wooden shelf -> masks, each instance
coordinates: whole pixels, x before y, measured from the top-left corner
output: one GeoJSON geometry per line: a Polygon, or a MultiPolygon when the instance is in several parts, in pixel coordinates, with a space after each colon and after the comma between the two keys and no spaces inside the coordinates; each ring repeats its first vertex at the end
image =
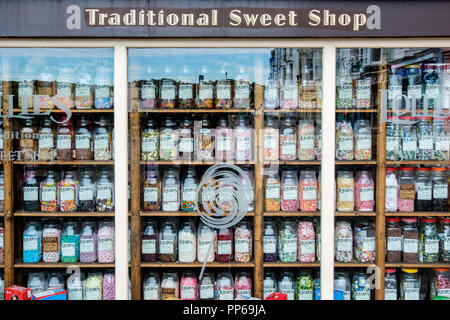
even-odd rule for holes
{"type": "Polygon", "coordinates": [[[375,266],[375,262],[371,263],[366,263],[354,261],[348,262],[336,262],[335,260],[334,265],[336,267],[364,267],[375,266]]]}
{"type": "Polygon", "coordinates": [[[264,165],[308,165],[320,165],[322,161],[318,160],[303,161],[301,160],[275,160],[273,161],[264,161],[264,165]]]}
{"type": "Polygon", "coordinates": [[[302,216],[306,217],[315,216],[320,216],[320,211],[312,212],[304,212],[300,211],[296,212],[290,212],[280,211],[274,212],[264,211],[263,214],[263,216],[272,217],[281,217],[285,216],[296,217],[300,217],[302,216]]]}
{"type": "Polygon", "coordinates": [[[321,113],[322,111],[322,109],[297,109],[293,110],[277,109],[264,109],[264,113],[321,113]]]}
{"type": "Polygon", "coordinates": [[[77,166],[80,165],[114,165],[114,161],[112,160],[103,161],[99,160],[74,160],[70,161],[62,160],[54,160],[52,161],[13,161],[13,164],[20,165],[73,165],[77,166]]]}
{"type": "Polygon", "coordinates": [[[144,113],[157,113],[159,114],[164,113],[252,113],[256,110],[252,109],[152,109],[148,110],[139,110],[139,112],[144,113]]]}
{"type": "MultiPolygon", "coordinates": [[[[201,268],[203,265],[203,263],[199,262],[188,263],[174,262],[141,262],[141,267],[150,268],[201,268]]],[[[209,262],[206,264],[206,268],[227,268],[234,267],[232,268],[249,267],[255,267],[253,262],[249,263],[229,262],[209,262]]]]}
{"type": "Polygon", "coordinates": [[[392,263],[386,262],[385,265],[386,268],[450,268],[450,263],[423,263],[392,263]]]}
{"type": "Polygon", "coordinates": [[[336,113],[377,113],[377,109],[336,109],[336,113]]]}
{"type": "MultiPolygon", "coordinates": [[[[70,110],[73,114],[80,113],[114,113],[114,109],[70,109],[70,110]]],[[[51,109],[51,113],[65,113],[65,111],[58,109],[51,109]]],[[[15,108],[17,109],[13,109],[14,114],[15,113],[19,113],[23,110],[15,108]]],[[[27,110],[32,116],[34,112],[34,109],[29,109],[27,110]]],[[[50,109],[40,109],[40,113],[43,113],[48,111],[50,109]]]]}
{"type": "Polygon", "coordinates": [[[14,216],[25,217],[43,217],[41,218],[50,217],[59,217],[63,218],[78,217],[114,217],[115,213],[113,212],[80,212],[76,211],[72,212],[63,212],[59,211],[55,212],[43,212],[41,211],[33,212],[17,211],[19,212],[14,212],[14,216]]]}
{"type": "Polygon", "coordinates": [[[46,263],[42,262],[36,263],[24,263],[21,261],[17,261],[14,265],[15,268],[65,268],[73,266],[76,266],[82,268],[114,268],[115,264],[113,263],[82,263],[78,262],[74,263],[46,263]]]}
{"type": "Polygon", "coordinates": [[[151,160],[145,161],[147,160],[141,160],[140,163],[142,165],[207,165],[224,164],[245,165],[253,165],[256,163],[253,161],[232,161],[228,162],[216,161],[202,161],[190,160],[192,161],[186,160],[172,160],[151,160]]]}
{"type": "Polygon", "coordinates": [[[376,216],[376,212],[366,212],[360,211],[342,212],[336,211],[335,214],[335,216],[342,217],[359,216],[363,217],[366,216],[376,216]]]}
{"type": "Polygon", "coordinates": [[[412,216],[410,217],[423,216],[450,216],[450,212],[444,212],[430,211],[428,212],[386,212],[385,216],[393,216],[397,217],[397,216],[401,217],[403,216],[407,217],[412,216]]]}
{"type": "Polygon", "coordinates": [[[376,165],[378,161],[374,160],[336,160],[335,163],[337,165],[376,165]]]}
{"type": "Polygon", "coordinates": [[[320,267],[320,262],[304,263],[306,262],[285,262],[277,261],[275,262],[264,262],[264,267],[272,268],[273,267],[277,268],[278,267],[306,267],[304,268],[313,267],[320,267]]]}
{"type": "Polygon", "coordinates": [[[411,160],[393,161],[390,160],[385,162],[388,165],[431,165],[442,166],[446,166],[450,165],[450,161],[429,160],[411,160]]]}
{"type": "MultiPolygon", "coordinates": [[[[159,211],[140,211],[140,215],[142,216],[161,217],[200,217],[200,216],[197,211],[189,212],[177,211],[173,212],[159,211]]],[[[246,216],[254,216],[254,212],[247,212],[246,216]]]]}

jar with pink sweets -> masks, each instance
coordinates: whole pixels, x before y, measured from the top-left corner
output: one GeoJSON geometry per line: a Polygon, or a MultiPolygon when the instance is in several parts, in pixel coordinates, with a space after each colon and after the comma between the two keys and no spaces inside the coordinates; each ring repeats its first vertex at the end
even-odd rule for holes
{"type": "Polygon", "coordinates": [[[355,188],[355,207],[357,211],[374,211],[374,207],[375,203],[374,198],[374,182],[371,175],[369,171],[364,170],[362,171],[358,171],[356,175],[355,188]]]}
{"type": "Polygon", "coordinates": [[[315,160],[315,147],[314,149],[315,141],[315,132],[314,123],[312,120],[308,120],[304,119],[299,121],[297,133],[298,137],[298,160],[315,160]]]}
{"type": "Polygon", "coordinates": [[[198,298],[198,286],[197,279],[193,271],[188,270],[184,272],[183,271],[182,276],[180,282],[180,296],[181,300],[197,300],[198,298]]]}
{"type": "Polygon", "coordinates": [[[250,274],[246,271],[241,271],[236,274],[235,281],[235,299],[240,299],[244,298],[245,299],[252,296],[252,280],[250,274]]]}
{"type": "Polygon", "coordinates": [[[312,212],[317,211],[317,186],[318,188],[317,181],[315,171],[307,171],[305,170],[300,173],[299,189],[300,201],[300,210],[304,212],[312,212]]]}
{"type": "Polygon", "coordinates": [[[315,137],[314,150],[315,156],[317,160],[321,160],[322,158],[322,123],[321,119],[317,119],[316,121],[315,132],[315,137]]]}
{"type": "Polygon", "coordinates": [[[299,207],[298,181],[297,172],[290,168],[282,171],[281,186],[281,211],[293,212],[298,211],[299,207]]]}
{"type": "Polygon", "coordinates": [[[297,240],[298,238],[297,244],[298,254],[297,252],[298,261],[303,262],[315,262],[315,230],[313,222],[309,220],[300,220],[298,225],[297,234],[297,240]]]}
{"type": "Polygon", "coordinates": [[[217,276],[215,284],[216,291],[215,292],[216,300],[234,300],[234,283],[233,278],[230,272],[220,272],[217,276]]]}
{"type": "Polygon", "coordinates": [[[294,127],[294,121],[291,117],[287,117],[282,120],[280,131],[279,147],[280,151],[280,160],[295,160],[297,155],[296,149],[297,147],[297,135],[296,131],[294,127]]]}

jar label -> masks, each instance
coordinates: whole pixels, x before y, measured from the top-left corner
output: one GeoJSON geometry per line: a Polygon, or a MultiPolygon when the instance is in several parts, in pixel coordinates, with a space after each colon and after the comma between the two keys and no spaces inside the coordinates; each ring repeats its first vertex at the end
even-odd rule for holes
{"type": "Polygon", "coordinates": [[[298,191],[297,190],[297,186],[283,186],[283,199],[286,200],[297,200],[298,191]]]}
{"type": "Polygon", "coordinates": [[[107,200],[112,198],[112,185],[110,184],[107,184],[103,185],[98,185],[97,190],[97,200],[107,200]]]}
{"type": "Polygon", "coordinates": [[[356,87],[356,95],[357,99],[370,99],[371,97],[371,88],[370,84],[358,84],[356,87]]]}
{"type": "Polygon", "coordinates": [[[97,85],[95,88],[95,98],[109,98],[110,96],[110,91],[111,93],[110,86],[106,84],[104,85],[97,85]]]}
{"type": "Polygon", "coordinates": [[[109,148],[109,134],[96,134],[94,137],[94,150],[108,150],[109,148]]]}
{"type": "Polygon", "coordinates": [[[113,239],[110,237],[106,237],[108,238],[99,238],[98,241],[98,251],[100,252],[104,252],[113,251],[113,239]]]}
{"type": "Polygon", "coordinates": [[[285,239],[280,242],[281,247],[280,250],[283,254],[288,255],[295,254],[297,251],[297,238],[287,238],[289,239],[285,239]]]}
{"type": "Polygon", "coordinates": [[[197,192],[197,186],[184,186],[182,189],[182,201],[195,201],[195,199],[197,192]]]}
{"type": "Polygon", "coordinates": [[[59,237],[52,237],[44,236],[43,239],[43,251],[47,253],[58,252],[59,252],[59,237]]]}
{"type": "Polygon", "coordinates": [[[303,186],[302,189],[303,200],[316,200],[317,198],[317,187],[315,186],[303,186]]]}
{"type": "Polygon", "coordinates": [[[26,251],[34,251],[38,250],[38,241],[39,241],[37,236],[24,236],[23,239],[23,250],[26,251]]]}
{"type": "Polygon", "coordinates": [[[396,85],[389,85],[388,88],[388,100],[394,100],[401,99],[402,97],[402,86],[396,85]]]}
{"type": "Polygon", "coordinates": [[[339,200],[341,202],[353,202],[353,188],[338,188],[339,200]]]}
{"type": "Polygon", "coordinates": [[[42,188],[41,189],[41,201],[56,201],[56,187],[44,187],[42,188]]]}
{"type": "Polygon", "coordinates": [[[374,199],[374,187],[360,187],[360,200],[363,201],[373,201],[374,199]]]}
{"type": "Polygon", "coordinates": [[[144,202],[157,202],[158,200],[158,188],[154,187],[144,187],[144,202]]]}
{"type": "Polygon", "coordinates": [[[143,239],[142,242],[142,254],[155,254],[156,252],[156,240],[154,239],[143,239]]]}
{"type": "Polygon", "coordinates": [[[157,138],[155,137],[143,137],[142,140],[141,144],[142,152],[152,152],[156,151],[157,147],[157,138]]]}
{"type": "Polygon", "coordinates": [[[402,238],[400,237],[388,237],[387,240],[387,250],[390,251],[401,251],[402,247],[402,238]]]}
{"type": "Polygon", "coordinates": [[[263,140],[264,138],[264,149],[277,149],[279,142],[278,135],[274,134],[265,134],[263,140]]]}
{"type": "Polygon", "coordinates": [[[94,192],[93,188],[95,188],[91,185],[87,185],[89,186],[80,186],[79,189],[79,200],[82,201],[92,201],[94,198],[94,192]]]}
{"type": "Polygon", "coordinates": [[[80,253],[86,254],[89,253],[94,253],[95,251],[94,247],[95,243],[94,239],[87,239],[82,237],[80,240],[80,253]]]}
{"type": "Polygon", "coordinates": [[[431,185],[425,185],[422,183],[416,183],[417,193],[417,199],[420,200],[432,200],[432,189],[431,185]]]}
{"type": "Polygon", "coordinates": [[[216,141],[217,151],[231,151],[232,148],[231,143],[231,137],[225,136],[218,136],[217,138],[216,136],[216,141]]]}
{"type": "Polygon", "coordinates": [[[426,87],[425,95],[429,97],[436,97],[440,95],[440,86],[437,84],[427,84],[426,87]]]}
{"type": "Polygon", "coordinates": [[[315,254],[315,240],[300,240],[300,248],[301,254],[306,255],[311,255],[315,254]]]}
{"type": "Polygon", "coordinates": [[[397,151],[399,146],[399,138],[397,137],[386,137],[386,151],[390,152],[397,151]]]}
{"type": "Polygon", "coordinates": [[[283,86],[283,99],[286,100],[297,100],[298,94],[298,90],[297,85],[293,84],[287,84],[283,86]]]}
{"type": "Polygon", "coordinates": [[[251,244],[249,239],[235,239],[235,249],[236,253],[249,253],[250,251],[250,246],[251,244]]]}
{"type": "Polygon", "coordinates": [[[160,89],[161,89],[160,95],[161,99],[166,100],[174,100],[176,96],[175,87],[175,85],[161,85],[160,89]]]}
{"type": "Polygon", "coordinates": [[[438,296],[442,296],[449,297],[450,299],[450,289],[446,288],[447,289],[437,289],[437,294],[438,296]]]}
{"type": "Polygon", "coordinates": [[[370,300],[370,290],[365,290],[363,291],[358,291],[354,292],[354,300],[360,300],[358,301],[365,300],[370,300]]]}
{"type": "Polygon", "coordinates": [[[61,253],[63,257],[74,257],[75,255],[75,243],[66,242],[62,242],[61,245],[61,253]]]}
{"type": "Polygon", "coordinates": [[[89,288],[85,288],[85,299],[88,300],[100,300],[102,299],[102,295],[101,290],[99,287],[92,288],[88,287],[89,288]]]}
{"type": "Polygon", "coordinates": [[[291,155],[296,155],[296,141],[294,140],[286,140],[281,142],[281,154],[284,155],[288,156],[291,155]]]}
{"type": "Polygon", "coordinates": [[[220,255],[231,255],[232,253],[232,244],[231,240],[218,240],[217,247],[217,253],[220,255]]]}
{"type": "Polygon", "coordinates": [[[338,144],[338,150],[343,151],[352,151],[353,149],[353,137],[351,136],[345,136],[339,135],[338,144]]]}
{"type": "Polygon", "coordinates": [[[214,298],[214,285],[212,284],[207,284],[203,285],[199,285],[199,291],[200,299],[210,299],[214,298]]]}
{"type": "Polygon", "coordinates": [[[91,149],[90,142],[91,138],[91,134],[90,133],[87,133],[83,134],[77,134],[75,137],[75,148],[78,149],[91,149]]]}
{"type": "Polygon", "coordinates": [[[184,262],[188,261],[192,261],[195,260],[195,243],[194,245],[195,239],[195,235],[191,234],[186,234],[188,235],[180,236],[180,237],[178,241],[178,246],[179,246],[178,250],[179,260],[184,262]]]}
{"type": "Polygon", "coordinates": [[[237,84],[235,87],[235,98],[240,99],[248,99],[250,96],[250,89],[249,84],[245,83],[241,84],[237,84]]]}
{"type": "Polygon", "coordinates": [[[418,241],[417,239],[413,239],[403,238],[403,252],[406,253],[418,253],[418,241]]]}
{"type": "Polygon", "coordinates": [[[164,202],[173,202],[178,201],[178,188],[176,187],[164,187],[163,190],[163,195],[162,197],[164,202]]]}
{"type": "Polygon", "coordinates": [[[264,300],[270,295],[276,291],[276,289],[274,288],[264,288],[263,290],[263,294],[264,300]]]}
{"type": "Polygon", "coordinates": [[[232,289],[224,289],[222,288],[218,290],[218,300],[234,300],[234,290],[232,289]]]}
{"type": "Polygon", "coordinates": [[[404,137],[403,140],[402,146],[404,152],[415,152],[417,147],[417,141],[416,137],[404,137]]]}
{"type": "Polygon", "coordinates": [[[348,85],[339,85],[338,88],[338,95],[339,99],[352,99],[353,93],[353,87],[354,86],[346,84],[348,85]]]}
{"type": "Polygon", "coordinates": [[[49,133],[44,133],[39,135],[39,149],[50,149],[54,147],[54,145],[53,134],[49,133]]]}
{"type": "Polygon", "coordinates": [[[161,240],[160,243],[160,253],[163,254],[174,254],[174,240],[161,240]]]}
{"type": "Polygon", "coordinates": [[[23,195],[24,201],[38,201],[38,187],[32,187],[24,186],[23,189],[23,195]]]}
{"type": "Polygon", "coordinates": [[[309,150],[314,149],[314,136],[310,135],[301,135],[300,138],[300,149],[303,150],[309,150]]]}
{"type": "Polygon", "coordinates": [[[436,199],[447,199],[448,197],[448,185],[446,184],[433,184],[433,198],[436,199]]]}
{"type": "Polygon", "coordinates": [[[264,88],[264,99],[267,100],[274,100],[278,99],[278,86],[276,85],[266,85],[264,88]]]}
{"type": "Polygon", "coordinates": [[[199,86],[199,99],[201,100],[212,99],[213,97],[213,85],[201,84],[199,86]]]}
{"type": "Polygon", "coordinates": [[[425,239],[424,242],[424,250],[425,254],[438,254],[439,252],[439,240],[437,239],[425,239]]]}
{"type": "Polygon", "coordinates": [[[144,285],[144,300],[159,300],[159,287],[155,285],[144,285]]]}
{"type": "Polygon", "coordinates": [[[235,137],[236,141],[236,147],[237,151],[246,151],[250,150],[251,144],[251,140],[250,136],[246,137],[247,136],[237,136],[235,137]]]}
{"type": "Polygon", "coordinates": [[[448,137],[436,137],[436,151],[441,151],[448,152],[449,150],[449,141],[448,137]]]}
{"type": "Polygon", "coordinates": [[[266,184],[265,193],[265,197],[268,199],[279,199],[280,197],[280,185],[278,184],[266,184]]]}
{"type": "Polygon", "coordinates": [[[73,287],[67,290],[68,297],[68,300],[83,300],[83,291],[82,287],[73,287]]]}
{"type": "Polygon", "coordinates": [[[237,296],[250,297],[251,297],[251,290],[240,289],[240,291],[238,288],[237,292],[237,296]]]}
{"type": "Polygon", "coordinates": [[[450,236],[445,236],[444,239],[444,250],[446,251],[450,251],[450,236]]]}
{"type": "Polygon", "coordinates": [[[75,188],[70,186],[64,186],[60,187],[60,200],[63,201],[74,201],[75,199],[75,188]]]}
{"type": "Polygon", "coordinates": [[[420,97],[422,93],[422,86],[420,85],[408,85],[407,90],[407,94],[408,98],[420,98],[420,97]]]}
{"type": "Polygon", "coordinates": [[[375,237],[366,237],[363,241],[363,251],[366,252],[374,252],[375,250],[375,237]]]}
{"type": "Polygon", "coordinates": [[[385,288],[385,300],[397,300],[397,289],[393,289],[385,288]]]}
{"type": "Polygon", "coordinates": [[[405,300],[419,300],[420,295],[419,292],[419,288],[405,288],[404,291],[404,296],[405,300]]]}
{"type": "Polygon", "coordinates": [[[175,139],[173,135],[177,133],[173,130],[167,130],[169,131],[164,131],[162,132],[160,137],[161,149],[171,149],[175,147],[175,139]]]}
{"type": "Polygon", "coordinates": [[[263,249],[264,253],[268,254],[272,254],[276,253],[276,238],[273,236],[264,236],[263,243],[263,249]]]}
{"type": "Polygon", "coordinates": [[[421,136],[419,140],[419,149],[424,150],[432,150],[433,148],[433,140],[431,136],[421,136]]]}
{"type": "Polygon", "coordinates": [[[217,99],[231,99],[231,87],[230,85],[222,84],[218,84],[217,87],[217,99]]]}
{"type": "Polygon", "coordinates": [[[18,85],[18,94],[20,97],[25,96],[33,96],[33,87],[31,82],[19,82],[18,85]]]}
{"type": "Polygon", "coordinates": [[[155,99],[156,96],[155,91],[156,88],[154,84],[143,84],[141,88],[141,98],[144,99],[155,99]]]}
{"type": "Polygon", "coordinates": [[[179,99],[193,99],[193,86],[190,84],[180,84],[179,87],[179,99]]]}
{"type": "Polygon", "coordinates": [[[357,149],[362,150],[371,150],[372,142],[371,135],[363,134],[359,134],[356,136],[357,140],[357,149]]]}
{"type": "Polygon", "coordinates": [[[91,95],[90,89],[91,89],[90,85],[88,84],[76,84],[76,91],[75,93],[77,97],[90,97],[91,95]]]}
{"type": "Polygon", "coordinates": [[[338,237],[337,240],[337,251],[344,252],[351,252],[352,250],[352,238],[342,238],[338,237]]]}
{"type": "Polygon", "coordinates": [[[181,286],[180,291],[180,298],[186,300],[192,300],[195,298],[196,288],[196,287],[187,285],[189,286],[181,286]]]}
{"type": "Polygon", "coordinates": [[[293,289],[281,289],[279,290],[282,294],[283,293],[287,295],[287,300],[293,300],[295,299],[294,294],[295,294],[295,290],[293,289]]]}
{"type": "Polygon", "coordinates": [[[72,148],[71,135],[58,135],[57,138],[57,149],[70,149],[72,148]]]}
{"type": "Polygon", "coordinates": [[[193,146],[193,138],[182,137],[180,138],[179,147],[179,152],[193,152],[194,147],[193,146]]]}
{"type": "Polygon", "coordinates": [[[298,291],[298,300],[313,300],[313,291],[311,290],[307,290],[301,289],[299,290],[298,291]]]}

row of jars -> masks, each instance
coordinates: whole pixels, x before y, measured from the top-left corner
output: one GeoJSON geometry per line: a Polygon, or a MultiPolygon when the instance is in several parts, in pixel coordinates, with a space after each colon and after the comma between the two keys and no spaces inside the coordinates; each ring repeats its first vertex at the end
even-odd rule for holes
{"type": "MultiPolygon", "coordinates": [[[[30,271],[28,274],[27,284],[27,288],[32,289],[32,293],[35,294],[48,290],[67,290],[67,300],[115,300],[115,274],[113,269],[106,269],[105,271],[91,270],[86,273],[82,272],[72,274],[65,279],[65,274],[62,272],[48,272],[40,271],[34,272],[30,271]]],[[[129,299],[131,296],[131,288],[129,288],[129,299]]]]}
{"type": "Polygon", "coordinates": [[[359,119],[352,122],[350,118],[338,113],[336,123],[336,160],[372,160],[372,132],[371,121],[367,119],[359,119]]]}
{"type": "Polygon", "coordinates": [[[357,210],[356,211],[372,212],[375,208],[375,186],[371,171],[367,170],[357,170],[354,178],[353,170],[345,169],[337,170],[336,189],[336,207],[337,211],[344,212],[357,210]]]}
{"type": "MultiPolygon", "coordinates": [[[[180,211],[195,211],[197,210],[196,201],[197,191],[199,180],[195,167],[189,166],[182,171],[180,183],[180,169],[176,167],[168,167],[160,174],[157,168],[149,165],[145,170],[142,190],[143,208],[150,211],[180,211]]],[[[254,185],[253,170],[247,167],[243,167],[244,174],[239,177],[248,199],[248,211],[254,211],[254,185]]],[[[222,201],[218,205],[222,210],[229,211],[231,208],[231,201],[222,201]]],[[[205,196],[207,192],[201,192],[200,196],[205,196]]],[[[211,199],[206,199],[206,201],[211,202],[215,200],[211,199]]],[[[199,207],[203,208],[201,202],[199,207]]],[[[223,185],[224,189],[228,185],[223,185]]],[[[203,190],[208,186],[203,186],[203,190]]],[[[215,183],[211,180],[210,184],[215,183]]],[[[218,183],[224,184],[219,181],[218,183]]]]}
{"type": "Polygon", "coordinates": [[[22,189],[22,203],[24,211],[62,211],[66,212],[71,211],[97,211],[101,212],[114,210],[114,183],[111,170],[106,168],[99,168],[96,173],[92,168],[70,169],[64,168],[64,171],[57,171],[53,168],[46,171],[42,179],[38,179],[37,170],[31,167],[26,167],[24,173],[24,177],[22,189]]]}
{"type": "Polygon", "coordinates": [[[156,221],[148,220],[143,229],[141,246],[142,260],[145,262],[153,262],[157,261],[170,262],[182,262],[187,263],[197,261],[202,262],[206,261],[229,262],[234,261],[243,263],[252,261],[253,257],[253,232],[251,224],[248,220],[242,220],[233,228],[229,228],[216,230],[201,222],[196,226],[195,220],[186,219],[179,223],[173,219],[165,219],[160,222],[159,229],[156,221]]]}
{"type": "Polygon", "coordinates": [[[304,262],[311,262],[320,261],[320,224],[318,220],[303,219],[297,220],[289,219],[285,219],[277,221],[272,219],[264,219],[263,244],[263,254],[264,262],[274,262],[278,260],[285,262],[293,262],[297,261],[304,262]]]}
{"type": "Polygon", "coordinates": [[[197,274],[192,270],[187,269],[179,274],[175,271],[167,271],[162,273],[162,277],[158,272],[148,272],[145,276],[143,284],[143,300],[171,300],[175,299],[188,300],[224,300],[247,299],[252,296],[253,292],[252,278],[249,271],[237,271],[234,275],[228,271],[222,271],[215,274],[207,270],[203,273],[203,277],[199,279],[197,274]]]}
{"type": "Polygon", "coordinates": [[[313,119],[297,119],[293,117],[286,117],[279,120],[272,116],[266,116],[264,124],[263,135],[263,160],[269,161],[278,160],[321,160],[321,150],[322,146],[321,129],[321,119],[317,118],[315,122],[313,119]]]}
{"type": "Polygon", "coordinates": [[[438,211],[442,212],[447,211],[449,206],[448,189],[450,183],[449,168],[439,167],[428,168],[428,167],[417,168],[409,167],[402,167],[396,168],[388,167],[386,170],[386,192],[385,207],[387,212],[391,212],[438,211]]]}
{"type": "Polygon", "coordinates": [[[335,260],[338,262],[350,262],[354,259],[359,262],[375,262],[376,246],[376,227],[374,221],[367,219],[360,219],[356,221],[352,221],[347,219],[340,219],[336,221],[335,230],[335,260]]]}
{"type": "Polygon", "coordinates": [[[336,83],[336,108],[339,109],[369,109],[373,107],[374,101],[374,94],[372,91],[372,82],[374,80],[370,77],[359,77],[355,75],[347,73],[344,73],[337,76],[336,83]]]}
{"type": "Polygon", "coordinates": [[[419,218],[413,217],[405,217],[401,218],[395,217],[387,217],[386,222],[386,262],[425,263],[450,262],[450,217],[423,217],[419,218]]]}
{"type": "MultiPolygon", "coordinates": [[[[33,119],[27,119],[22,122],[19,134],[19,139],[18,150],[22,153],[21,158],[29,161],[38,160],[42,161],[63,160],[109,160],[113,159],[113,146],[114,142],[112,124],[111,120],[102,114],[94,119],[84,115],[75,118],[71,118],[64,122],[60,123],[55,127],[50,117],[42,117],[38,128],[33,119]]],[[[6,137],[5,138],[13,139],[14,137],[6,137]]]]}
{"type": "Polygon", "coordinates": [[[446,122],[449,117],[418,117],[406,116],[396,117],[392,116],[387,118],[386,127],[386,159],[395,161],[402,160],[432,160],[449,161],[450,136],[450,130],[446,122]]]}
{"type": "Polygon", "coordinates": [[[34,108],[34,95],[45,95],[38,100],[40,108],[53,108],[61,105],[67,108],[86,109],[109,109],[113,107],[113,95],[112,74],[104,67],[98,68],[94,77],[84,70],[76,76],[77,80],[74,82],[74,69],[67,67],[61,67],[57,75],[51,73],[48,68],[42,72],[37,80],[33,79],[32,75],[33,71],[31,65],[26,65],[23,80],[10,82],[13,93],[17,95],[19,108],[34,108]]]}
{"type": "Polygon", "coordinates": [[[41,262],[48,263],[73,263],[77,262],[88,263],[113,263],[115,260],[115,234],[114,221],[106,218],[98,221],[88,220],[79,221],[78,219],[69,219],[62,221],[56,219],[52,220],[46,220],[32,219],[28,220],[25,226],[22,237],[23,259],[23,263],[37,263],[41,262]]]}
{"type": "Polygon", "coordinates": [[[162,119],[159,128],[155,118],[149,118],[146,120],[141,133],[141,156],[142,160],[201,160],[205,161],[224,160],[249,161],[253,159],[253,154],[254,136],[253,131],[249,124],[249,116],[242,114],[237,114],[232,122],[231,117],[226,115],[221,115],[214,127],[211,117],[205,114],[200,119],[192,119],[189,114],[178,120],[172,117],[166,117],[162,119]],[[194,128],[200,123],[198,131],[194,135],[194,128]]]}
{"type": "Polygon", "coordinates": [[[385,268],[385,296],[384,300],[424,300],[428,297],[431,301],[437,298],[445,298],[450,299],[450,276],[449,269],[445,268],[433,268],[432,275],[420,271],[416,268],[402,268],[401,271],[394,268],[385,268]]]}

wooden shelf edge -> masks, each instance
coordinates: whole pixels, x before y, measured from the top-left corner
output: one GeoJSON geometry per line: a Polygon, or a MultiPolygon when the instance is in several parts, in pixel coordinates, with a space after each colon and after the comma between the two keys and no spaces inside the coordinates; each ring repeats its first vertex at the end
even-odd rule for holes
{"type": "Polygon", "coordinates": [[[39,211],[35,212],[27,212],[17,211],[19,212],[14,212],[13,216],[24,217],[43,217],[41,218],[50,217],[113,217],[115,216],[115,212],[76,212],[78,211],[72,212],[43,212],[39,211]]]}
{"type": "Polygon", "coordinates": [[[102,160],[75,160],[67,161],[59,160],[55,160],[53,161],[13,161],[13,164],[18,165],[114,165],[114,160],[100,161],[102,160]]]}
{"type": "Polygon", "coordinates": [[[141,109],[137,112],[144,113],[253,113],[256,111],[253,109],[151,109],[145,110],[141,109]]]}
{"type": "Polygon", "coordinates": [[[264,113],[321,113],[322,111],[322,109],[318,108],[314,109],[296,109],[292,110],[284,109],[264,109],[264,113]]]}
{"type": "Polygon", "coordinates": [[[282,211],[272,212],[264,211],[262,216],[275,217],[292,216],[297,217],[306,216],[304,217],[315,216],[320,216],[320,211],[314,212],[300,212],[302,211],[294,212],[286,212],[282,211]]]}
{"type": "Polygon", "coordinates": [[[365,267],[374,266],[376,265],[375,262],[371,263],[358,262],[354,261],[350,262],[336,262],[335,260],[334,265],[336,267],[365,267]]]}
{"type": "MultiPolygon", "coordinates": [[[[73,113],[114,113],[114,108],[109,108],[111,109],[71,109],[69,110],[73,113]]],[[[65,113],[65,111],[58,109],[53,109],[43,108],[45,109],[40,109],[40,113],[44,113],[50,110],[52,114],[53,113],[65,113]]],[[[15,113],[19,113],[23,111],[22,110],[17,108],[13,109],[14,114],[15,113]]],[[[32,114],[33,116],[34,110],[35,109],[28,109],[27,112],[32,114]]]]}
{"type": "Polygon", "coordinates": [[[392,263],[386,262],[385,267],[388,268],[450,268],[450,263],[392,263]]]}
{"type": "Polygon", "coordinates": [[[16,262],[14,265],[15,268],[65,268],[69,267],[74,266],[82,268],[114,268],[116,264],[112,263],[82,263],[76,262],[78,263],[45,263],[41,262],[37,263],[24,263],[20,261],[21,262],[16,262]]]}
{"type": "Polygon", "coordinates": [[[405,160],[397,161],[387,160],[386,163],[388,165],[431,165],[448,166],[450,165],[450,161],[429,160],[405,160]]]}
{"type": "Polygon", "coordinates": [[[335,214],[335,216],[341,217],[352,216],[375,216],[378,214],[375,212],[364,212],[358,211],[346,212],[342,212],[336,211],[335,214]]]}
{"type": "Polygon", "coordinates": [[[400,217],[405,216],[405,217],[409,216],[413,217],[418,216],[450,216],[450,212],[436,212],[430,211],[432,212],[387,212],[384,214],[388,217],[394,217],[398,216],[400,217]]]}
{"type": "MultiPolygon", "coordinates": [[[[159,211],[140,211],[140,215],[144,217],[146,216],[157,217],[174,216],[174,217],[178,216],[183,217],[199,217],[199,215],[197,211],[188,212],[178,211],[171,212],[159,211]]],[[[247,212],[246,216],[254,216],[254,212],[247,212]]]]}
{"type": "Polygon", "coordinates": [[[282,262],[279,261],[275,262],[264,262],[264,267],[272,268],[273,267],[306,267],[304,268],[311,267],[320,267],[320,262],[313,262],[309,263],[301,262],[282,262]]]}
{"type": "Polygon", "coordinates": [[[253,165],[256,163],[253,161],[232,161],[228,162],[218,161],[199,161],[191,160],[193,161],[172,160],[174,161],[169,160],[167,161],[163,160],[159,160],[151,161],[141,160],[140,163],[142,165],[207,165],[224,164],[245,165],[253,165]]]}
{"type": "MultiPolygon", "coordinates": [[[[188,263],[174,262],[141,262],[140,266],[144,268],[201,268],[203,265],[203,263],[199,262],[188,263]]],[[[229,262],[231,263],[223,262],[208,262],[206,265],[207,268],[215,267],[213,268],[227,268],[234,267],[232,268],[247,267],[254,267],[254,263],[249,263],[229,262]]]]}

